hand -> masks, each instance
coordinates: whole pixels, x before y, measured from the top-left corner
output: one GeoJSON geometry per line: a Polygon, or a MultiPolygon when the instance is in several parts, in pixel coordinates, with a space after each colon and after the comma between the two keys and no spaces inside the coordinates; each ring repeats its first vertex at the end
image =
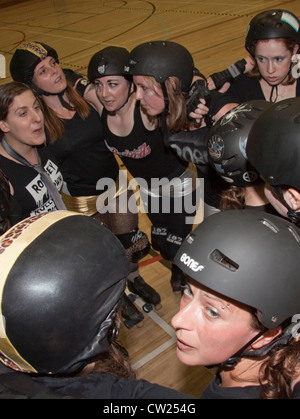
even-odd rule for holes
{"type": "Polygon", "coordinates": [[[196,107],[195,111],[190,113],[189,116],[190,119],[193,119],[194,123],[199,127],[205,126],[205,122],[204,119],[207,114],[208,114],[209,110],[210,109],[206,106],[206,102],[205,99],[200,99],[200,101],[197,108],[196,107]]]}

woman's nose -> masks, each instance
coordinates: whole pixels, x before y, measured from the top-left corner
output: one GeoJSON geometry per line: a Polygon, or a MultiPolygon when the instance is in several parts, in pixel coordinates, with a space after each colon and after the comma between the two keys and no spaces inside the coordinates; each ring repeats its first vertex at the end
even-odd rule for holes
{"type": "Polygon", "coordinates": [[[137,86],[135,95],[137,100],[141,100],[143,96],[142,92],[143,93],[141,88],[139,86],[138,88],[137,86]]]}
{"type": "Polygon", "coordinates": [[[193,305],[190,304],[183,306],[181,304],[180,309],[176,315],[172,318],[171,322],[174,329],[190,329],[193,319],[192,306],[193,305]]]}

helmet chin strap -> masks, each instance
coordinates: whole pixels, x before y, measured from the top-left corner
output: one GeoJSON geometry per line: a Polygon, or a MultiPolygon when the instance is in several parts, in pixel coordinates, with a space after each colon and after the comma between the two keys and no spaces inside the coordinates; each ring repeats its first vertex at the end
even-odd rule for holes
{"type": "MultiPolygon", "coordinates": [[[[214,365],[214,367],[225,368],[232,368],[244,357],[255,357],[256,351],[249,352],[245,352],[247,348],[268,330],[269,329],[265,328],[262,330],[256,335],[251,340],[232,356],[225,361],[217,365],[214,365]]],[[[256,357],[260,357],[262,355],[256,355],[256,357]]]]}
{"type": "Polygon", "coordinates": [[[68,103],[64,100],[63,96],[66,90],[66,88],[61,91],[62,92],[57,93],[53,93],[45,91],[33,85],[33,88],[35,92],[39,95],[50,96],[58,96],[59,99],[62,106],[68,110],[73,111],[76,109],[68,103]]]}
{"type": "Polygon", "coordinates": [[[113,111],[109,112],[108,113],[108,114],[113,116],[117,114],[115,113],[118,112],[120,110],[128,103],[129,99],[133,93],[133,90],[131,93],[131,89],[132,83],[130,83],[128,91],[128,93],[127,97],[125,101],[120,107],[113,111]]]}
{"type": "Polygon", "coordinates": [[[251,351],[245,352],[247,348],[268,330],[268,328],[265,328],[260,332],[235,354],[222,363],[221,363],[212,367],[227,368],[232,368],[243,358],[261,358],[267,355],[275,347],[284,345],[288,345],[290,341],[294,338],[294,333],[299,333],[300,327],[292,323],[289,322],[287,326],[285,323],[285,327],[281,335],[274,339],[267,345],[259,349],[251,351]]]}

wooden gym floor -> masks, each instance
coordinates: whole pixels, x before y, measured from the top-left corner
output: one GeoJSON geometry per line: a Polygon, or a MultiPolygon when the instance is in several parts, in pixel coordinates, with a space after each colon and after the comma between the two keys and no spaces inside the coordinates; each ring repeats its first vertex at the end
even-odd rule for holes
{"type": "MultiPolygon", "coordinates": [[[[24,41],[40,41],[50,45],[57,49],[63,67],[85,74],[89,60],[94,53],[106,46],[113,45],[125,47],[130,50],[140,43],[153,40],[170,40],[183,44],[193,55],[197,68],[207,76],[216,71],[222,70],[245,55],[244,42],[247,26],[252,17],[263,10],[277,8],[289,10],[300,17],[300,0],[281,1],[269,0],[191,0],[187,1],[175,0],[154,0],[150,1],[136,0],[109,0],[105,1],[95,0],[29,0],[25,1],[9,0],[0,0],[0,84],[10,81],[9,62],[16,47],[24,41]]],[[[202,367],[186,367],[179,362],[176,355],[176,338],[170,322],[172,317],[178,310],[180,296],[172,294],[170,283],[170,266],[153,251],[140,264],[140,273],[162,296],[162,308],[145,315],[144,325],[129,330],[122,326],[120,338],[130,355],[132,363],[136,368],[138,377],[170,387],[198,397],[213,376],[213,371],[202,367]]],[[[140,214],[140,229],[150,234],[150,224],[145,214],[140,214]]],[[[136,304],[143,305],[139,299],[136,304]]]]}

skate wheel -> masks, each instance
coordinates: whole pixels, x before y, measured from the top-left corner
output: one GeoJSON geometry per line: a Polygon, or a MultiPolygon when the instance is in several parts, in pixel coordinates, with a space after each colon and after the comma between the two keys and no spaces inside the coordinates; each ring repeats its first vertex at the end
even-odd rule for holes
{"type": "Polygon", "coordinates": [[[148,303],[144,304],[142,308],[143,308],[144,312],[149,313],[151,312],[153,308],[152,304],[148,303]]]}
{"type": "Polygon", "coordinates": [[[134,327],[134,326],[141,327],[143,326],[143,319],[137,322],[132,320],[125,320],[124,323],[126,327],[126,328],[130,329],[134,327]]]}

